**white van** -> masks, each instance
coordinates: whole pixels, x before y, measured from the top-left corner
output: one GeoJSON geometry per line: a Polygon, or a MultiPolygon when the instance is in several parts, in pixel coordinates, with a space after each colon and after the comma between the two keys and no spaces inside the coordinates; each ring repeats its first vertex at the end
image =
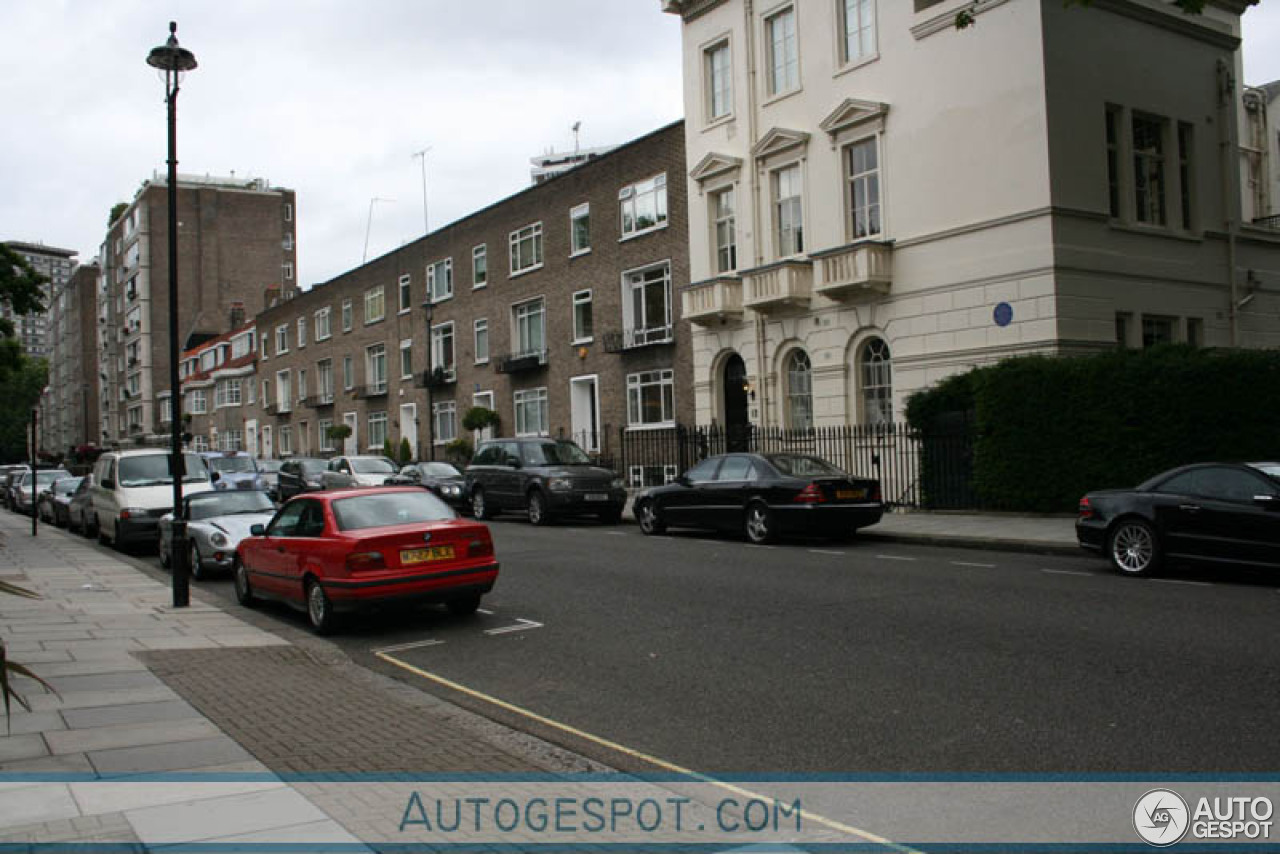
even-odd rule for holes
{"type": "MultiPolygon", "coordinates": [[[[103,453],[96,463],[91,498],[100,543],[110,542],[118,547],[130,543],[157,542],[160,517],[169,512],[173,505],[173,483],[170,474],[170,452],[163,447],[103,453]]],[[[202,457],[195,453],[184,453],[186,475],[183,479],[183,496],[213,489],[210,474],[202,457]]]]}

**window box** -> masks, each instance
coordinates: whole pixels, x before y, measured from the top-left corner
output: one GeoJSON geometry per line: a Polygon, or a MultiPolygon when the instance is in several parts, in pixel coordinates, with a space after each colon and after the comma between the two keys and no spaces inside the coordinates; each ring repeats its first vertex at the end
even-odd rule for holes
{"type": "Polygon", "coordinates": [[[890,244],[874,242],[864,242],[813,254],[816,278],[813,290],[825,296],[838,298],[855,297],[865,294],[875,294],[884,295],[889,293],[892,279],[892,248],[890,244]]]}
{"type": "Polygon", "coordinates": [[[606,353],[616,353],[628,350],[674,343],[673,327],[668,325],[654,327],[625,329],[620,332],[610,332],[605,334],[603,338],[603,347],[606,353]]]}
{"type": "Polygon", "coordinates": [[[381,397],[385,397],[389,391],[386,382],[381,384],[369,385],[358,387],[355,391],[355,397],[358,399],[363,399],[381,397]]]}
{"type": "Polygon", "coordinates": [[[740,321],[743,315],[742,281],[736,276],[724,276],[692,285],[683,291],[683,317],[698,325],[710,326],[731,320],[740,321]]]}
{"type": "Polygon", "coordinates": [[[523,353],[509,354],[498,356],[496,372],[509,374],[537,370],[546,365],[547,350],[540,350],[523,353]]]}
{"type": "Polygon", "coordinates": [[[798,306],[808,306],[812,292],[813,274],[813,264],[807,260],[791,259],[741,272],[744,284],[743,306],[767,313],[798,306]]]}
{"type": "Polygon", "coordinates": [[[421,388],[439,388],[452,385],[456,382],[456,371],[452,369],[446,369],[442,366],[436,366],[430,371],[425,371],[419,376],[415,386],[421,388]]]}

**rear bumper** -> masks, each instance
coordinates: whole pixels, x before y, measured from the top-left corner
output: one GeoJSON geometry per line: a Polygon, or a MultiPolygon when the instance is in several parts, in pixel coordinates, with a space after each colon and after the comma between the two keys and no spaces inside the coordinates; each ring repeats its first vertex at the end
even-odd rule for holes
{"type": "Polygon", "coordinates": [[[115,525],[115,535],[114,540],[117,544],[136,543],[152,543],[158,541],[159,531],[159,518],[142,518],[117,519],[115,525]]]}
{"type": "Polygon", "coordinates": [[[883,517],[883,505],[877,502],[853,505],[811,504],[792,505],[777,505],[769,507],[778,521],[783,533],[830,535],[846,532],[876,524],[883,517]]]}
{"type": "Polygon", "coordinates": [[[440,602],[471,594],[482,595],[491,591],[495,584],[499,573],[499,564],[495,562],[487,565],[443,572],[410,575],[366,581],[346,579],[324,579],[321,583],[336,611],[348,611],[370,606],[395,602],[440,602]]]}
{"type": "Polygon", "coordinates": [[[1078,519],[1075,525],[1078,543],[1081,548],[1095,552],[1102,552],[1105,548],[1107,532],[1107,523],[1097,519],[1078,519]]]}

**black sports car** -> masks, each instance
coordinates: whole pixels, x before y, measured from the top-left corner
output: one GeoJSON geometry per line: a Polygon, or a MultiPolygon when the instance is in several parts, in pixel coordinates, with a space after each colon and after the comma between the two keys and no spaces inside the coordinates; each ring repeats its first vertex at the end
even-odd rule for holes
{"type": "Polygon", "coordinates": [[[1155,574],[1168,558],[1225,565],[1280,568],[1280,463],[1221,464],[1207,463],[1179,467],[1156,476],[1133,489],[1091,491],[1080,500],[1076,527],[1080,547],[1105,554],[1119,573],[1138,576],[1155,574]]]}
{"type": "Polygon", "coordinates": [[[385,485],[405,485],[420,486],[432,492],[460,512],[468,507],[468,499],[465,492],[465,479],[462,473],[452,464],[445,462],[420,462],[404,466],[399,472],[385,480],[385,485]]]}
{"type": "Polygon", "coordinates": [[[683,527],[743,531],[751,542],[763,545],[786,533],[802,533],[844,538],[853,535],[856,530],[879,522],[883,513],[879,480],[854,477],[820,458],[802,454],[778,453],[774,454],[726,454],[701,461],[671,483],[643,491],[635,500],[635,515],[644,534],[660,534],[668,527],[683,527]]]}

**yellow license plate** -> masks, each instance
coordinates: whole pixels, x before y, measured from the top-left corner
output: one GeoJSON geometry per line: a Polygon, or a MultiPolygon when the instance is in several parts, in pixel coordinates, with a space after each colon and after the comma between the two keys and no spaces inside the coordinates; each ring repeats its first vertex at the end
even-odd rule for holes
{"type": "Polygon", "coordinates": [[[865,495],[865,490],[860,489],[856,490],[836,490],[836,499],[841,500],[862,499],[865,495]]]}
{"type": "Polygon", "coordinates": [[[453,559],[455,555],[453,545],[442,545],[419,549],[402,550],[400,554],[401,565],[405,565],[453,559]]]}

